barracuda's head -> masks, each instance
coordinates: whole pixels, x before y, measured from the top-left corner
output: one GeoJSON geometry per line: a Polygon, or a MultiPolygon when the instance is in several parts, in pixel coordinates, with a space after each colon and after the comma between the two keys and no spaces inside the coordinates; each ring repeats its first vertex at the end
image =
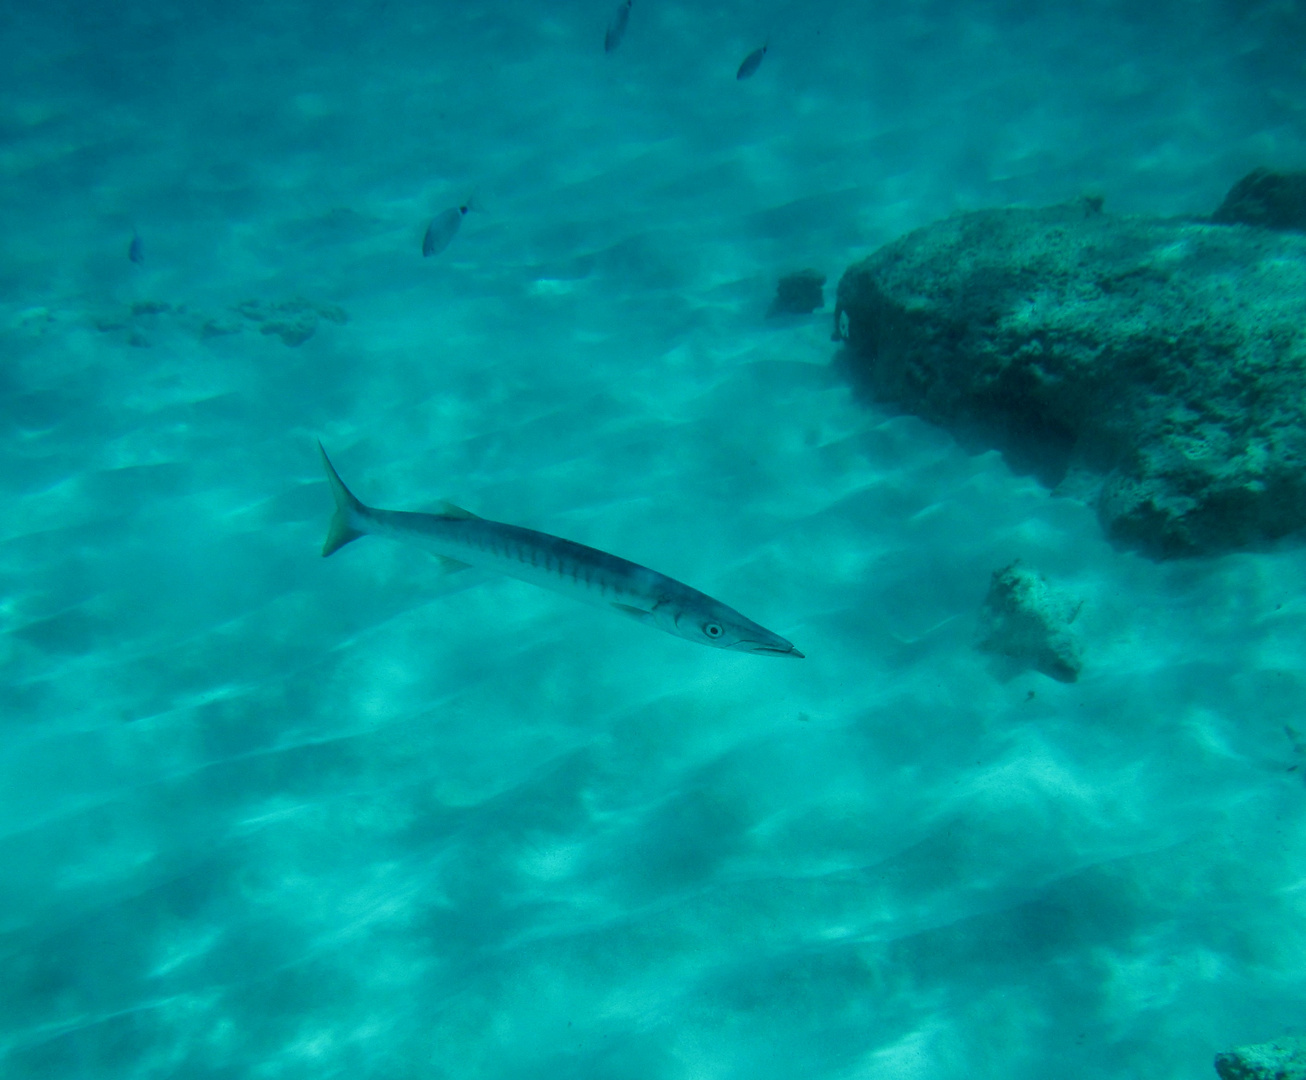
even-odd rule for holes
{"type": "Polygon", "coordinates": [[[653,614],[664,630],[691,641],[717,648],[763,655],[803,658],[804,654],[796,650],[791,642],[755,623],[727,606],[701,594],[697,596],[661,603],[653,614]]]}

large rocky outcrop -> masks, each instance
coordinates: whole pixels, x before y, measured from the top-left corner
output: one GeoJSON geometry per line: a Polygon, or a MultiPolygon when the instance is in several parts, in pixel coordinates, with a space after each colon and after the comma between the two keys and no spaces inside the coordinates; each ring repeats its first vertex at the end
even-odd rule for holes
{"type": "Polygon", "coordinates": [[[1000,448],[1017,468],[1096,503],[1101,521],[1112,538],[1160,557],[1217,552],[1257,545],[1306,527],[1306,236],[1241,225],[1105,214],[1096,200],[1043,209],[1000,209],[963,214],[914,231],[847,270],[839,285],[835,318],[850,373],[868,393],[947,427],[969,446],[1000,448]]]}
{"type": "Polygon", "coordinates": [[[1274,1041],[1240,1048],[1215,1056],[1215,1068],[1221,1080],[1306,1080],[1306,1038],[1299,1036],[1289,1036],[1274,1041]]]}
{"type": "Polygon", "coordinates": [[[1227,224],[1245,224],[1274,229],[1306,231],[1306,172],[1275,172],[1259,167],[1236,183],[1212,216],[1212,221],[1227,224]]]}

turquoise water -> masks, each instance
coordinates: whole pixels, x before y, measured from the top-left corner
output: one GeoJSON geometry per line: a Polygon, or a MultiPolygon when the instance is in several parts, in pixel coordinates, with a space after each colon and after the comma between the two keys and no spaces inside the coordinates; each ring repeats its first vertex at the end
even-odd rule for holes
{"type": "Polygon", "coordinates": [[[959,209],[1105,195],[1108,210],[1207,213],[1250,167],[1303,164],[1303,15],[1289,4],[860,4],[694,4],[636,0],[619,49],[601,47],[615,4],[264,3],[7,4],[0,13],[0,491],[0,1071],[5,1077],[604,1078],[627,1080],[1207,1077],[1216,1051],[1302,1029],[1306,991],[1306,680],[1306,558],[1301,547],[1160,565],[1108,547],[1091,512],[924,423],[856,402],[831,364],[830,297],[844,267],[905,231],[959,209]],[[313,444],[320,437],[359,496],[380,506],[423,510],[441,499],[609,550],[690,582],[795,642],[808,658],[796,663],[704,649],[531,586],[486,575],[445,575],[425,553],[372,539],[319,559],[331,505],[313,444]],[[1019,557],[1079,600],[1085,672],[1074,685],[999,669],[973,642],[990,574],[1019,557]],[[808,265],[828,273],[826,310],[810,317],[764,318],[778,276],[808,265]],[[427,222],[475,194],[477,206],[438,257],[420,255],[427,222]],[[735,80],[739,61],[764,42],[769,52],[751,80],[735,80]]]}

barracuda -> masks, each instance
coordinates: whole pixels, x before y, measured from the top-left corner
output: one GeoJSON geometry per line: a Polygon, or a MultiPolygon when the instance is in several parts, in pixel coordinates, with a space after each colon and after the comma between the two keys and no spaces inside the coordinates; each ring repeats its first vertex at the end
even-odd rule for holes
{"type": "Polygon", "coordinates": [[[530,529],[483,519],[448,503],[437,514],[382,510],[364,505],[346,487],[319,442],[319,450],[336,505],[322,553],[325,558],[360,536],[371,534],[422,547],[441,557],[452,570],[466,565],[495,571],[592,604],[603,606],[678,637],[707,646],[762,655],[804,658],[789,641],[763,628],[726,605],[682,583],[638,564],[581,544],[530,529]]]}

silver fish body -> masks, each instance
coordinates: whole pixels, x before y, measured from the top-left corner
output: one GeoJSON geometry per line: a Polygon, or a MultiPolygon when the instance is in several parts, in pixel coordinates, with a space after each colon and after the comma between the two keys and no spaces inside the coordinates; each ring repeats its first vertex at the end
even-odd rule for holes
{"type": "Polygon", "coordinates": [[[625,34],[627,28],[633,0],[623,0],[613,16],[606,30],[604,43],[605,53],[611,53],[619,46],[625,34]]]}
{"type": "Polygon", "coordinates": [[[741,63],[737,71],[736,80],[744,80],[750,78],[758,69],[768,49],[769,43],[764,45],[750,53],[741,63]]]}
{"type": "Polygon", "coordinates": [[[462,218],[471,208],[470,204],[448,208],[431,220],[423,237],[422,251],[423,257],[430,257],[440,253],[447,247],[460,228],[462,218]]]}
{"type": "Polygon", "coordinates": [[[322,553],[324,557],[363,535],[372,534],[427,548],[455,568],[473,566],[498,572],[624,614],[670,634],[708,646],[763,655],[803,657],[789,641],[755,623],[728,606],[684,584],[648,568],[591,547],[531,529],[482,519],[448,503],[440,514],[382,510],[364,505],[347,489],[319,443],[323,463],[336,505],[322,553]]]}

